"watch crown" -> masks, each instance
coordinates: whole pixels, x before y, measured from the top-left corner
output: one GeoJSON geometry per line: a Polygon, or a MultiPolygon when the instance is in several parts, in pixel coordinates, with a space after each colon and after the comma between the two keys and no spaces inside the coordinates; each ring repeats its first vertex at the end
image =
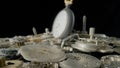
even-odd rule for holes
{"type": "Polygon", "coordinates": [[[73,0],[64,0],[64,2],[66,6],[71,5],[73,4],[73,0]]]}

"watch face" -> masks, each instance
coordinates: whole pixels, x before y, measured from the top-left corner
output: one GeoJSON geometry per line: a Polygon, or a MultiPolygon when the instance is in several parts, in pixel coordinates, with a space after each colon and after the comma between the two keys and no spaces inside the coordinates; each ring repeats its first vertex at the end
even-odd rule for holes
{"type": "Polygon", "coordinates": [[[67,36],[71,31],[73,27],[74,19],[74,15],[72,11],[68,8],[67,8],[63,9],[63,10],[59,12],[54,21],[54,23],[52,29],[53,36],[56,38],[63,38],[67,36]]]}

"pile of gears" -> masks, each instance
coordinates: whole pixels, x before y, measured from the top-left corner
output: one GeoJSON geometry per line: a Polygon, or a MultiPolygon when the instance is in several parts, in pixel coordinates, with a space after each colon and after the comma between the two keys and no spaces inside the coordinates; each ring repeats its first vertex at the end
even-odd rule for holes
{"type": "Polygon", "coordinates": [[[105,34],[96,34],[95,32],[95,28],[90,26],[89,33],[86,30],[86,16],[83,16],[83,27],[82,31],[78,32],[79,31],[73,32],[72,33],[73,30],[75,18],[74,20],[74,14],[70,8],[73,2],[72,0],[65,0],[65,8],[58,13],[53,23],[52,31],[50,32],[48,28],[45,29],[45,33],[38,34],[35,28],[33,26],[33,31],[34,35],[22,36],[17,36],[10,38],[0,38],[0,68],[120,68],[120,40],[119,38],[106,36],[105,34]]]}

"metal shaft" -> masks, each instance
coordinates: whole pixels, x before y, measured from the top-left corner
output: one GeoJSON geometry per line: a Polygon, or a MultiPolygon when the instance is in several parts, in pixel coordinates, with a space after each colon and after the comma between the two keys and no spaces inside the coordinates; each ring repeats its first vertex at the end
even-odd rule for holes
{"type": "Polygon", "coordinates": [[[84,14],[83,19],[83,23],[82,32],[83,34],[87,34],[86,27],[86,22],[87,18],[84,14]]]}
{"type": "Polygon", "coordinates": [[[37,32],[35,27],[33,27],[32,30],[34,35],[37,35],[37,32]]]}

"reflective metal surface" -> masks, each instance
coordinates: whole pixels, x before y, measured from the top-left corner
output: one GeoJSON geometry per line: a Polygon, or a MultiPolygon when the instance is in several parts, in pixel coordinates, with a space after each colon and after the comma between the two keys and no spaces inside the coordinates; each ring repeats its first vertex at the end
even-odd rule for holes
{"type": "Polygon", "coordinates": [[[85,42],[81,41],[77,41],[77,42],[74,43],[76,44],[71,45],[72,47],[81,51],[86,52],[95,52],[97,49],[97,45],[92,43],[85,42]]]}
{"type": "Polygon", "coordinates": [[[62,62],[60,62],[60,67],[63,68],[99,68],[101,64],[100,60],[99,60],[95,57],[90,55],[79,53],[68,53],[67,56],[68,57],[67,60],[66,60],[62,62]]]}
{"type": "Polygon", "coordinates": [[[56,38],[66,38],[64,37],[68,36],[68,34],[70,34],[73,28],[74,24],[74,14],[70,8],[68,7],[65,8],[58,13],[54,21],[52,29],[53,36],[56,38]]]}
{"type": "Polygon", "coordinates": [[[40,62],[57,62],[65,59],[65,54],[62,50],[62,49],[55,45],[47,45],[41,44],[38,44],[34,45],[28,45],[21,47],[20,52],[19,50],[20,54],[24,57],[24,59],[31,61],[40,62]]]}
{"type": "Polygon", "coordinates": [[[112,47],[107,45],[104,46],[100,45],[102,46],[98,46],[98,52],[105,53],[112,53],[114,51],[112,47]]]}
{"type": "Polygon", "coordinates": [[[120,55],[106,55],[108,56],[103,56],[101,59],[102,64],[101,67],[104,68],[120,68],[120,55]]]}

